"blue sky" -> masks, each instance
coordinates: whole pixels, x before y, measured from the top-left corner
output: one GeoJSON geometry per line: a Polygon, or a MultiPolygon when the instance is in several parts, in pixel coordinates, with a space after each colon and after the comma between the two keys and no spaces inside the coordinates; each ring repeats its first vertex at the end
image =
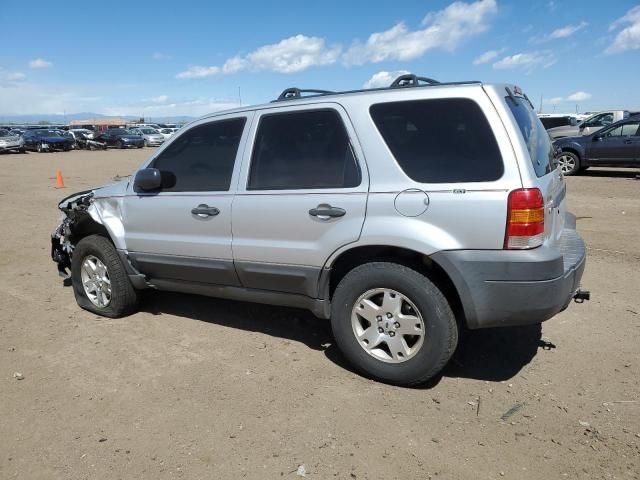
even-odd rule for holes
{"type": "Polygon", "coordinates": [[[239,2],[57,2],[30,0],[28,21],[10,22],[11,8],[0,8],[0,41],[4,47],[0,59],[0,116],[13,114],[93,112],[115,115],[167,116],[172,115],[197,115],[238,105],[240,91],[243,104],[263,103],[275,98],[282,89],[291,86],[340,90],[387,84],[397,71],[409,71],[444,81],[463,80],[503,81],[520,85],[537,106],[543,95],[543,111],[583,111],[616,108],[640,109],[640,5],[639,1],[543,0],[390,1],[330,0],[315,3],[296,1],[269,2],[250,0],[239,2]]]}

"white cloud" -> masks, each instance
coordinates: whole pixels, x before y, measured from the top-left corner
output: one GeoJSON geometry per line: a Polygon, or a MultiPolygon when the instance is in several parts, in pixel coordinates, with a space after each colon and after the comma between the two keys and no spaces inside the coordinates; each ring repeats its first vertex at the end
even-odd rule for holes
{"type": "Polygon", "coordinates": [[[11,72],[6,74],[1,78],[5,81],[10,82],[20,82],[26,80],[26,76],[24,73],[20,72],[11,72]]]}
{"type": "Polygon", "coordinates": [[[170,55],[165,54],[161,52],[154,52],[152,55],[152,59],[157,60],[168,60],[172,58],[170,55]]]}
{"type": "Polygon", "coordinates": [[[38,59],[31,60],[29,63],[29,68],[34,69],[44,69],[49,68],[53,66],[53,63],[49,61],[45,60],[41,58],[36,58],[38,59]]]}
{"type": "Polygon", "coordinates": [[[404,70],[400,70],[398,71],[389,72],[387,71],[381,71],[373,75],[368,81],[364,83],[363,88],[374,88],[389,87],[394,80],[401,75],[409,73],[408,71],[404,70]]]}
{"type": "Polygon", "coordinates": [[[528,53],[519,53],[505,57],[493,64],[493,69],[524,69],[531,72],[535,67],[541,66],[544,68],[548,68],[557,62],[553,54],[548,52],[530,52],[528,53]]]}
{"type": "Polygon", "coordinates": [[[269,71],[288,74],[300,72],[314,66],[321,66],[335,64],[341,52],[341,47],[336,45],[332,46],[327,46],[323,38],[306,36],[300,34],[285,39],[277,43],[263,46],[244,56],[236,56],[227,60],[222,66],[193,66],[186,70],[177,74],[175,78],[184,79],[201,78],[221,74],[231,74],[243,71],[269,71]]]}
{"type": "Polygon", "coordinates": [[[489,28],[489,20],[497,11],[496,0],[479,0],[472,3],[456,1],[440,11],[429,13],[422,21],[423,29],[410,31],[406,24],[401,22],[385,31],[371,34],[365,43],[355,42],[344,55],[344,62],[349,65],[361,65],[367,63],[376,63],[388,60],[406,61],[420,57],[430,50],[437,48],[448,50],[453,50],[466,39],[483,32],[489,28]]]}
{"type": "Polygon", "coordinates": [[[547,38],[554,39],[567,38],[582,29],[589,25],[586,21],[582,21],[576,25],[568,25],[564,27],[555,30],[547,36],[549,37],[547,38]]]}
{"type": "Polygon", "coordinates": [[[490,62],[499,56],[505,49],[504,48],[499,50],[490,50],[485,52],[479,56],[473,61],[473,65],[478,65],[490,62]]]}
{"type": "Polygon", "coordinates": [[[618,19],[609,26],[609,31],[616,30],[622,28],[617,34],[613,41],[613,43],[606,48],[605,53],[610,54],[620,53],[629,50],[633,50],[640,49],[640,5],[629,10],[623,17],[618,19]]]}
{"type": "Polygon", "coordinates": [[[187,99],[171,99],[165,95],[160,97],[166,97],[163,102],[155,102],[159,97],[123,105],[114,105],[108,106],[102,110],[102,113],[112,116],[133,115],[141,115],[147,118],[166,116],[193,116],[197,117],[214,112],[238,107],[240,105],[235,101],[206,97],[202,97],[187,99]]]}
{"type": "Polygon", "coordinates": [[[149,99],[152,103],[159,104],[164,104],[168,101],[169,97],[166,95],[158,95],[160,96],[152,97],[149,99]]]}
{"type": "Polygon", "coordinates": [[[220,72],[220,68],[215,66],[208,67],[200,66],[191,66],[186,70],[177,74],[175,78],[182,79],[187,79],[202,78],[215,75],[220,72]]]}
{"type": "Polygon", "coordinates": [[[553,97],[545,100],[544,102],[548,104],[555,105],[564,103],[575,102],[582,102],[592,99],[592,94],[582,91],[578,91],[566,97],[553,97]]]}
{"type": "Polygon", "coordinates": [[[566,98],[567,101],[578,102],[580,102],[588,100],[592,98],[592,94],[582,91],[577,91],[566,98]]]}

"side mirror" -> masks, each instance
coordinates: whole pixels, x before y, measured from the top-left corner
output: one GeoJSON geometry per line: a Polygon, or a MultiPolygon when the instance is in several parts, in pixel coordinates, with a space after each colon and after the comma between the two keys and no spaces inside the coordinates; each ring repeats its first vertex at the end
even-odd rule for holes
{"type": "Polygon", "coordinates": [[[145,168],[137,172],[134,179],[134,192],[144,192],[151,191],[159,189],[162,185],[162,180],[161,173],[158,169],[152,168],[145,168]]]}
{"type": "Polygon", "coordinates": [[[592,140],[594,141],[592,142],[597,142],[602,140],[602,136],[598,135],[594,135],[592,140]]]}

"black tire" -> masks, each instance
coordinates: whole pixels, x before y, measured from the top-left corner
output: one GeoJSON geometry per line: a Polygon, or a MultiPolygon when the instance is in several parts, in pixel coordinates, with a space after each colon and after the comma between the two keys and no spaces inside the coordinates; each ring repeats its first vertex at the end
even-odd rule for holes
{"type": "Polygon", "coordinates": [[[123,141],[120,141],[118,146],[119,146],[120,149],[125,149],[125,145],[123,141]]]}
{"type": "Polygon", "coordinates": [[[80,240],[74,250],[71,265],[71,275],[74,294],[78,305],[82,308],[102,316],[113,318],[123,317],[132,313],[137,309],[138,300],[136,291],[133,287],[117,252],[113,244],[105,237],[98,235],[91,235],[80,240]],[[90,255],[98,258],[107,268],[109,279],[111,283],[111,300],[105,307],[96,306],[88,297],[82,284],[81,271],[82,264],[85,258],[90,255]]]}
{"type": "Polygon", "coordinates": [[[44,151],[44,149],[43,149],[41,144],[38,144],[37,149],[36,149],[38,153],[43,153],[44,151]]]}
{"type": "Polygon", "coordinates": [[[340,282],[333,296],[331,322],[333,333],[338,347],[354,367],[364,375],[387,383],[404,386],[416,386],[424,383],[439,373],[447,363],[455,351],[458,340],[458,325],[449,304],[443,294],[428,278],[414,270],[396,263],[376,262],[362,265],[350,271],[340,282]],[[387,363],[372,356],[361,346],[354,333],[351,320],[352,310],[355,303],[362,294],[375,288],[387,288],[404,295],[417,307],[424,323],[424,338],[422,346],[412,357],[400,363],[387,363]]]}
{"type": "Polygon", "coordinates": [[[572,152],[568,151],[561,151],[557,157],[557,161],[560,166],[562,173],[566,176],[576,175],[580,172],[581,168],[581,164],[579,156],[572,152]]]}
{"type": "Polygon", "coordinates": [[[26,148],[22,147],[24,148],[20,148],[19,151],[19,153],[24,154],[26,153],[26,148]]]}

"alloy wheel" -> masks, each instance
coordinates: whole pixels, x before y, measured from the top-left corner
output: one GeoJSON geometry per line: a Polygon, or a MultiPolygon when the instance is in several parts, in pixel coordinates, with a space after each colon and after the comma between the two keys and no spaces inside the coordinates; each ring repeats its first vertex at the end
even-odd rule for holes
{"type": "Polygon", "coordinates": [[[96,306],[100,308],[104,308],[108,306],[111,301],[112,295],[111,283],[106,265],[94,255],[89,255],[83,259],[81,266],[81,278],[84,291],[88,299],[96,306]]]}
{"type": "Polygon", "coordinates": [[[357,299],[352,310],[351,320],[353,332],[360,346],[370,355],[378,360],[388,363],[402,363],[414,357],[420,350],[424,344],[425,332],[425,324],[421,314],[413,302],[406,296],[394,290],[385,288],[376,288],[366,292],[357,299]]]}

